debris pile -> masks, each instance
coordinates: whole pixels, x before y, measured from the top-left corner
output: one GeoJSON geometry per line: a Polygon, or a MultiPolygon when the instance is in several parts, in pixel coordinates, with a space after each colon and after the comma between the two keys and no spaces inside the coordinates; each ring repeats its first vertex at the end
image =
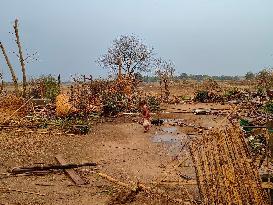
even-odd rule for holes
{"type": "MultiPolygon", "coordinates": [[[[53,127],[58,128],[66,132],[77,134],[80,133],[87,133],[90,129],[90,123],[94,121],[94,119],[100,116],[110,117],[117,116],[123,112],[132,112],[137,113],[139,110],[139,102],[144,99],[146,100],[152,112],[157,112],[160,108],[160,98],[153,96],[143,96],[137,89],[134,78],[130,78],[127,76],[121,76],[115,80],[92,80],[92,78],[74,78],[74,82],[70,87],[69,93],[65,94],[64,92],[60,93],[60,81],[51,76],[45,76],[36,80],[32,80],[28,96],[30,96],[28,100],[14,96],[5,96],[1,99],[1,107],[7,109],[16,110],[16,115],[21,114],[23,118],[19,119],[15,124],[19,125],[34,124],[38,127],[46,128],[53,127]]],[[[12,125],[10,120],[7,124],[12,125]]]]}
{"type": "Polygon", "coordinates": [[[203,136],[202,140],[193,142],[190,147],[192,157],[195,167],[198,184],[201,196],[204,204],[268,204],[267,196],[262,188],[258,170],[252,165],[244,138],[239,128],[227,127],[220,130],[211,130],[208,134],[203,136]]]}
{"type": "MultiPolygon", "coordinates": [[[[14,116],[16,113],[16,116],[20,117],[25,116],[32,110],[33,106],[31,102],[26,102],[28,101],[23,98],[15,96],[17,95],[10,94],[8,95],[4,95],[0,97],[0,106],[1,112],[5,115],[14,116]]],[[[0,122],[7,124],[10,119],[7,119],[7,117],[4,119],[3,120],[0,116],[0,122]]]]}

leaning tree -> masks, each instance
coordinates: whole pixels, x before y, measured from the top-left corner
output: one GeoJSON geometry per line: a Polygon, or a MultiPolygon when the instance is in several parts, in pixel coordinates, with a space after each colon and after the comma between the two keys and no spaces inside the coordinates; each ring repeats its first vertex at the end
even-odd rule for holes
{"type": "Polygon", "coordinates": [[[145,44],[139,38],[134,35],[122,35],[114,40],[111,47],[108,49],[107,53],[101,56],[97,61],[101,67],[108,69],[112,73],[121,75],[121,72],[125,73],[126,75],[131,77],[137,72],[145,72],[149,71],[149,67],[152,63],[153,49],[149,47],[145,44]]]}
{"type": "Polygon", "coordinates": [[[155,71],[156,76],[158,76],[160,84],[161,92],[161,97],[162,95],[162,84],[164,84],[164,100],[167,101],[168,101],[170,93],[169,88],[169,84],[172,77],[173,79],[173,77],[175,70],[175,66],[173,62],[169,60],[170,61],[167,61],[161,58],[156,58],[158,59],[154,59],[154,63],[155,71]]]}
{"type": "MultiPolygon", "coordinates": [[[[12,53],[16,55],[17,56],[21,66],[23,79],[23,97],[26,97],[27,80],[26,69],[26,63],[29,63],[34,61],[38,61],[37,54],[38,56],[38,52],[32,53],[33,54],[26,53],[26,57],[24,57],[23,52],[22,43],[21,45],[19,34],[19,20],[17,19],[16,18],[13,26],[14,30],[14,34],[13,32],[8,32],[15,35],[15,41],[17,45],[18,49],[18,53],[14,51],[12,53]]],[[[0,50],[1,48],[3,54],[6,61],[6,63],[11,73],[12,79],[15,87],[15,91],[16,95],[19,95],[19,91],[18,80],[15,70],[14,70],[6,51],[6,50],[2,42],[0,42],[0,50]]]]}
{"type": "Polygon", "coordinates": [[[0,42],[0,47],[4,56],[5,60],[6,60],[6,64],[7,64],[11,73],[12,79],[15,87],[15,91],[16,95],[19,95],[18,80],[17,76],[13,68],[12,64],[11,64],[8,56],[6,52],[6,50],[2,42],[0,42]]]}

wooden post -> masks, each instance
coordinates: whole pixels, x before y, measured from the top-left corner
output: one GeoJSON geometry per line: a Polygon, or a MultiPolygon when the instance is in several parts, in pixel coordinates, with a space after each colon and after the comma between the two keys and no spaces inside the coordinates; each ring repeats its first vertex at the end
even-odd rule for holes
{"type": "Polygon", "coordinates": [[[15,72],[6,53],[5,49],[2,43],[0,41],[0,47],[5,58],[7,64],[11,73],[12,78],[15,88],[15,92],[17,96],[19,95],[18,82],[18,80],[15,72]]]}
{"type": "Polygon", "coordinates": [[[61,90],[61,77],[59,73],[58,78],[58,87],[60,93],[61,90]]]}
{"type": "Polygon", "coordinates": [[[18,47],[19,53],[20,62],[22,71],[23,81],[23,97],[26,97],[26,88],[27,84],[25,64],[23,54],[21,45],[19,36],[18,25],[18,19],[16,19],[13,27],[14,27],[15,34],[16,38],[16,42],[18,47]]]}

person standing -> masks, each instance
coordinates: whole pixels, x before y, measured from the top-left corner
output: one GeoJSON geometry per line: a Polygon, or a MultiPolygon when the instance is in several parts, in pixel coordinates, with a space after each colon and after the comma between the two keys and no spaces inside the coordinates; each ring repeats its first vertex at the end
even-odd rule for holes
{"type": "Polygon", "coordinates": [[[151,126],[150,118],[151,118],[149,109],[146,101],[144,100],[143,99],[140,103],[140,107],[142,115],[142,119],[144,130],[144,132],[148,132],[151,126]]]}

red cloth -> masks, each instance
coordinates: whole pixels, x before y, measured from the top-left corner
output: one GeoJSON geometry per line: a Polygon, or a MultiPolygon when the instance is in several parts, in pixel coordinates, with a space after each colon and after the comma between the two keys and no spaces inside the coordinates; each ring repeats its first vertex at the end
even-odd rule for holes
{"type": "Polygon", "coordinates": [[[150,117],[150,112],[147,106],[145,104],[143,107],[143,112],[142,112],[144,120],[145,119],[150,119],[151,115],[150,117]]]}

